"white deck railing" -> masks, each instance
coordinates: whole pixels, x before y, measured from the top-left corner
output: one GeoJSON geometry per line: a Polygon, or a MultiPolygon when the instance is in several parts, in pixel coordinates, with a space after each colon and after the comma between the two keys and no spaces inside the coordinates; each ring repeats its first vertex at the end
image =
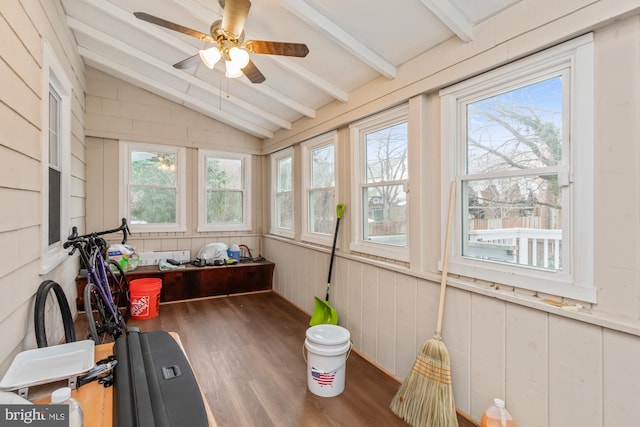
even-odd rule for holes
{"type": "Polygon", "coordinates": [[[561,264],[561,252],[562,230],[556,230],[525,228],[504,228],[500,229],[478,230],[469,230],[469,255],[493,260],[545,268],[559,269],[561,264]]]}

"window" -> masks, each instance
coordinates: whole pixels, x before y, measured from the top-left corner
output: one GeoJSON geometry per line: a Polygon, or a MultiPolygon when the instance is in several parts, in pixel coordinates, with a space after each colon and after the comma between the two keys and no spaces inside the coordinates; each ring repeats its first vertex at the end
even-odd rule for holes
{"type": "Polygon", "coordinates": [[[198,231],[225,230],[247,230],[251,228],[250,208],[251,156],[247,154],[240,154],[201,150],[199,150],[199,186],[201,197],[199,197],[199,222],[198,231]]]}
{"type": "Polygon", "coordinates": [[[129,142],[121,142],[120,149],[122,170],[121,195],[121,215],[128,218],[132,232],[177,232],[186,230],[185,163],[185,148],[129,142]]]}
{"type": "Polygon", "coordinates": [[[403,105],[351,125],[351,134],[353,154],[353,171],[357,171],[355,181],[358,186],[353,192],[356,198],[352,201],[355,223],[352,250],[392,259],[408,261],[407,193],[409,176],[408,165],[408,105],[403,105]]]}
{"type": "Polygon", "coordinates": [[[43,86],[45,95],[42,101],[43,120],[42,145],[43,170],[42,201],[42,222],[41,267],[42,273],[46,273],[68,258],[67,252],[61,246],[69,230],[70,178],[71,103],[72,86],[63,68],[49,45],[45,42],[44,47],[43,86]]]}
{"type": "Polygon", "coordinates": [[[48,246],[61,241],[61,232],[60,228],[61,210],[62,161],[60,151],[62,142],[61,139],[61,124],[60,120],[62,109],[62,101],[54,85],[49,85],[49,132],[48,181],[49,185],[48,210],[49,215],[48,228],[48,246]]]}
{"type": "Polygon", "coordinates": [[[293,150],[290,148],[272,155],[272,189],[273,193],[272,206],[272,233],[290,237],[294,236],[293,173],[293,150]]]}
{"type": "Polygon", "coordinates": [[[517,287],[589,301],[596,300],[592,277],[593,215],[593,56],[592,37],[588,35],[442,91],[443,170],[448,181],[458,179],[457,237],[453,239],[450,267],[451,272],[517,287]]]}
{"type": "Polygon", "coordinates": [[[304,194],[305,200],[303,206],[303,239],[309,241],[321,244],[330,244],[334,225],[336,200],[335,196],[336,180],[336,145],[337,131],[314,138],[302,144],[304,194]]]}

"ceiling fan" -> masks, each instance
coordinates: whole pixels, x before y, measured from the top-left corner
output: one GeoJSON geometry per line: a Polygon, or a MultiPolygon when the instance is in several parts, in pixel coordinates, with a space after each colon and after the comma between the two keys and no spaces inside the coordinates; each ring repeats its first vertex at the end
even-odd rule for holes
{"type": "Polygon", "coordinates": [[[310,52],[306,44],[257,40],[244,40],[244,27],[251,5],[250,0],[219,0],[219,4],[223,9],[223,16],[221,20],[214,21],[210,27],[210,35],[143,12],[133,12],[138,19],[176,31],[199,39],[215,45],[202,51],[173,65],[176,69],[185,69],[195,65],[199,59],[211,70],[220,59],[225,60],[226,76],[230,78],[236,78],[244,74],[253,83],[260,83],[265,81],[265,77],[250,59],[249,53],[304,57],[310,52]]]}

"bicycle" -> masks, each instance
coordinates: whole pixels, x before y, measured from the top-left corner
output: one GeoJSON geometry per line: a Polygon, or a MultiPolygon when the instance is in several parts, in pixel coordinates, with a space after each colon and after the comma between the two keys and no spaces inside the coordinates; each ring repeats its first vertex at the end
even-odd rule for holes
{"type": "Polygon", "coordinates": [[[129,285],[123,269],[118,262],[112,259],[105,259],[107,244],[105,240],[99,236],[122,231],[123,235],[122,245],[126,243],[128,234],[130,234],[126,218],[122,218],[122,224],[117,228],[78,236],[77,227],[72,227],[72,233],[62,247],[66,248],[73,247],[68,255],[73,255],[78,249],[81,260],[87,271],[87,283],[84,289],[84,306],[88,324],[89,333],[87,338],[92,339],[97,344],[114,341],[126,331],[126,321],[130,315],[129,302],[129,285]],[[119,307],[124,307],[124,312],[120,311],[119,307]]]}

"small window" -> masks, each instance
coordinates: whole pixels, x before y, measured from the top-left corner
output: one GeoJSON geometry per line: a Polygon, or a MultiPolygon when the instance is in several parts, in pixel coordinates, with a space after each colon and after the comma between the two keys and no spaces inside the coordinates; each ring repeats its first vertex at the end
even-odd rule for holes
{"type": "Polygon", "coordinates": [[[42,158],[42,174],[43,178],[42,199],[42,232],[41,255],[41,270],[44,275],[68,258],[67,252],[62,248],[62,244],[69,230],[70,218],[69,208],[70,202],[70,184],[71,176],[70,172],[71,152],[71,105],[72,85],[60,63],[49,45],[44,43],[43,89],[47,95],[43,99],[43,107],[42,158]]]}
{"type": "Polygon", "coordinates": [[[247,230],[251,229],[250,208],[250,193],[251,171],[251,156],[247,154],[240,154],[201,150],[199,150],[199,191],[201,196],[199,200],[199,224],[198,231],[227,230],[247,230]]]}
{"type": "Polygon", "coordinates": [[[459,181],[458,207],[449,271],[465,276],[590,302],[595,302],[592,273],[593,221],[593,50],[592,37],[588,35],[442,91],[443,167],[444,185],[454,179],[459,181]]]}
{"type": "Polygon", "coordinates": [[[302,144],[304,194],[305,200],[303,207],[303,234],[301,239],[322,244],[330,244],[335,220],[336,162],[336,144],[337,132],[333,132],[314,138],[302,144]]]}
{"type": "Polygon", "coordinates": [[[48,245],[52,245],[61,241],[61,231],[60,229],[62,197],[62,166],[60,149],[61,147],[61,120],[62,101],[54,86],[49,86],[49,171],[48,175],[49,189],[49,198],[48,209],[49,218],[48,245]]]}
{"type": "Polygon", "coordinates": [[[358,186],[353,192],[358,197],[351,202],[356,211],[354,215],[357,223],[352,249],[358,251],[391,259],[408,260],[407,190],[409,181],[408,106],[404,105],[350,125],[351,131],[354,165],[353,170],[357,171],[356,182],[358,186]]]}
{"type": "Polygon", "coordinates": [[[127,142],[121,142],[121,150],[123,175],[122,202],[121,210],[123,216],[128,218],[132,232],[174,232],[186,230],[185,213],[186,209],[185,186],[185,148],[127,142]]]}
{"type": "Polygon", "coordinates": [[[272,189],[273,193],[272,206],[272,233],[294,238],[294,216],[293,183],[293,150],[289,148],[272,155],[272,189]]]}

